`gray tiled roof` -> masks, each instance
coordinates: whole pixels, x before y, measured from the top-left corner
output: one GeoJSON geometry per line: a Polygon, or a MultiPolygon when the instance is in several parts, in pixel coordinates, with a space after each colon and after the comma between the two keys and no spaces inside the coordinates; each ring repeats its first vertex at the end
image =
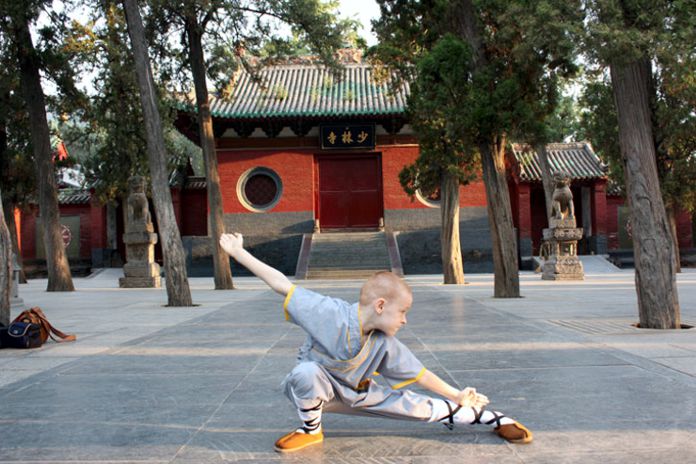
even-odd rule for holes
{"type": "MultiPolygon", "coordinates": [[[[348,64],[342,69],[340,80],[333,77],[330,70],[322,66],[306,64],[272,66],[262,69],[259,74],[260,81],[254,80],[250,74],[243,72],[237,76],[232,95],[222,100],[211,95],[211,112],[214,117],[234,119],[249,119],[273,117],[290,117],[376,115],[390,115],[401,114],[405,112],[409,88],[407,83],[395,94],[390,92],[389,87],[394,75],[377,83],[374,79],[373,66],[366,64],[348,64]]],[[[193,106],[186,106],[186,110],[191,111],[193,106]]]]}
{"type": "Polygon", "coordinates": [[[187,176],[184,186],[184,189],[191,189],[195,190],[200,189],[207,189],[207,182],[205,176],[187,176]]]}
{"type": "MultiPolygon", "coordinates": [[[[606,178],[606,167],[594,152],[588,142],[578,142],[576,143],[553,143],[546,146],[550,166],[552,173],[562,171],[568,174],[573,179],[583,179],[606,178]]],[[[541,168],[536,151],[526,144],[512,144],[512,149],[516,160],[520,168],[520,180],[525,181],[542,181],[541,168]]]]}
{"type": "Polygon", "coordinates": [[[58,200],[59,204],[66,205],[74,205],[85,204],[89,203],[91,198],[91,194],[89,190],[75,189],[60,189],[58,192],[58,200]]]}

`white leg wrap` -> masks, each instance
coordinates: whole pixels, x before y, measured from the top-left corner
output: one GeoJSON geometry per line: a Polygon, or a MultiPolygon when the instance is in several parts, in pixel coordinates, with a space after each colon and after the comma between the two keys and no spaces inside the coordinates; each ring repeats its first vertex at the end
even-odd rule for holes
{"type": "Polygon", "coordinates": [[[502,425],[514,423],[515,421],[505,416],[501,413],[497,411],[482,410],[471,407],[463,407],[457,410],[458,406],[452,402],[443,400],[441,401],[434,401],[433,408],[433,414],[428,422],[441,422],[449,428],[454,424],[481,424],[488,425],[495,427],[502,425]]]}
{"type": "MultiPolygon", "coordinates": [[[[321,432],[321,420],[323,404],[323,401],[317,400],[315,405],[309,407],[303,408],[302,407],[298,408],[298,415],[303,422],[303,426],[297,429],[297,432],[302,432],[310,434],[316,434],[321,432]]],[[[296,400],[296,402],[300,400],[295,396],[294,391],[292,393],[296,400]]]]}

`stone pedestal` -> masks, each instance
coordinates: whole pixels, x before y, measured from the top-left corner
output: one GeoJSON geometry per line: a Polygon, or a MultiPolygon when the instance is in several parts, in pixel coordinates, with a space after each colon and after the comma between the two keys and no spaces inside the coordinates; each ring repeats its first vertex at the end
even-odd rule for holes
{"type": "Polygon", "coordinates": [[[545,280],[584,280],[584,272],[582,264],[577,256],[577,243],[582,237],[583,229],[575,227],[575,220],[572,218],[557,219],[552,217],[550,220],[550,227],[543,230],[543,238],[549,245],[550,251],[548,259],[544,261],[542,279],[545,280]]]}
{"type": "Polygon", "coordinates": [[[20,272],[19,265],[17,258],[15,254],[13,254],[13,260],[12,285],[10,299],[10,307],[11,313],[20,312],[25,310],[23,299],[19,297],[18,291],[19,287],[19,276],[20,272]]]}
{"type": "Polygon", "coordinates": [[[137,224],[128,227],[123,239],[126,246],[127,263],[123,267],[124,277],[119,279],[119,286],[122,288],[161,288],[160,267],[154,260],[154,245],[157,243],[158,237],[153,228],[152,223],[148,224],[137,224]]]}

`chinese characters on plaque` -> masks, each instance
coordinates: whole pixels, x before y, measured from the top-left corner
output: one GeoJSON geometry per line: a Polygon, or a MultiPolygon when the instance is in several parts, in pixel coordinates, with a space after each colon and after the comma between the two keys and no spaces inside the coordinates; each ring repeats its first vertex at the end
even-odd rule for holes
{"type": "Polygon", "coordinates": [[[375,147],[375,128],[374,124],[366,124],[362,125],[320,125],[321,145],[322,149],[348,149],[367,148],[371,149],[375,147]]]}

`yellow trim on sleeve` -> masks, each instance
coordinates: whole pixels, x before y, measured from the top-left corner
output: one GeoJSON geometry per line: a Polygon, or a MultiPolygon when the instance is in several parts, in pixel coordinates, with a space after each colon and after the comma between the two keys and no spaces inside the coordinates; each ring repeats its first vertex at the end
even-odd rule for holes
{"type": "Polygon", "coordinates": [[[392,386],[392,389],[396,390],[413,383],[418,381],[424,374],[427,368],[423,367],[416,377],[408,380],[404,381],[392,386]]]}
{"type": "Polygon", "coordinates": [[[363,343],[363,332],[361,316],[361,308],[359,303],[357,308],[359,325],[360,339],[361,347],[363,343]]]}
{"type": "Polygon", "coordinates": [[[287,310],[290,300],[296,288],[296,285],[292,285],[284,301],[283,308],[286,322],[290,320],[290,316],[287,310]]]}

